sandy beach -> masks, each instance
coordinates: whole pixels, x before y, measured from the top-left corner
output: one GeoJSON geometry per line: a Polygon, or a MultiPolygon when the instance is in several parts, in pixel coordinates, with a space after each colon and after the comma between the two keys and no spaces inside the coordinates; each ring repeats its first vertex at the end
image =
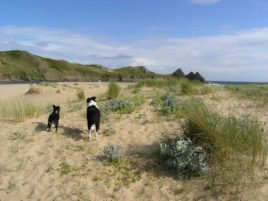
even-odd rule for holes
{"type": "MultiPolygon", "coordinates": [[[[216,197],[206,191],[202,185],[202,180],[194,179],[187,183],[179,180],[167,172],[159,170],[153,159],[163,132],[180,130],[180,127],[176,121],[168,121],[159,116],[151,104],[151,95],[155,89],[145,88],[138,93],[145,95],[146,100],[140,109],[130,114],[112,114],[107,121],[101,124],[100,139],[88,141],[86,118],[86,102],[77,102],[76,91],[77,87],[83,89],[86,97],[92,96],[103,97],[107,89],[107,83],[57,83],[56,85],[46,86],[38,86],[41,91],[37,94],[25,94],[31,86],[27,84],[9,85],[0,85],[0,101],[11,101],[15,99],[27,99],[41,105],[48,105],[56,104],[61,106],[61,117],[58,133],[45,131],[49,112],[35,118],[26,118],[23,122],[9,121],[2,118],[0,122],[0,200],[4,201],[11,200],[95,200],[145,201],[162,200],[227,200],[235,199],[230,195],[224,194],[216,197]],[[121,146],[124,154],[123,162],[118,166],[109,166],[103,158],[103,147],[109,144],[116,144],[121,146]],[[114,128],[116,134],[110,135],[107,130],[108,123],[114,128]]],[[[217,110],[226,115],[231,114],[239,115],[245,113],[255,114],[262,122],[268,122],[268,113],[266,109],[256,107],[252,101],[243,101],[233,97],[229,93],[221,91],[202,96],[203,100],[217,110]]],[[[239,194],[239,200],[260,200],[264,201],[268,199],[268,186],[264,179],[263,184],[256,189],[248,190],[239,194]]],[[[128,93],[128,83],[122,83],[122,93],[128,93]]]]}

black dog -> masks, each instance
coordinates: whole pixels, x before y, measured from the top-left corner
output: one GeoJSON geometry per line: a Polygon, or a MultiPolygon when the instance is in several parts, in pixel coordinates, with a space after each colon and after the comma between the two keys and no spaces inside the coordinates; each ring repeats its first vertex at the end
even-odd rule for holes
{"type": "Polygon", "coordinates": [[[50,131],[52,124],[54,124],[56,129],[56,133],[57,133],[58,125],[59,125],[60,113],[60,106],[57,106],[53,105],[53,112],[49,115],[48,122],[48,131],[50,131]]]}
{"type": "Polygon", "coordinates": [[[91,97],[87,99],[87,120],[89,136],[89,140],[91,141],[91,133],[95,128],[96,130],[96,138],[98,141],[98,131],[100,127],[100,119],[101,115],[97,105],[96,102],[96,97],[91,97]]]}

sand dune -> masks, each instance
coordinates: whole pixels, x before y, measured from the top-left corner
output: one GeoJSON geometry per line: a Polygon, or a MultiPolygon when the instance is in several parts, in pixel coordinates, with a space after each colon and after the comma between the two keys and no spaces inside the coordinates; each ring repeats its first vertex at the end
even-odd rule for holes
{"type": "MultiPolygon", "coordinates": [[[[37,118],[29,118],[22,122],[16,122],[0,120],[0,200],[113,200],[175,200],[227,200],[231,198],[225,195],[216,197],[204,190],[203,181],[194,180],[186,184],[165,171],[159,169],[153,158],[163,132],[172,131],[181,129],[178,122],[163,120],[163,117],[159,117],[150,103],[150,96],[148,90],[143,92],[148,98],[139,111],[123,115],[115,114],[110,117],[109,122],[117,132],[113,135],[109,135],[105,132],[108,122],[102,123],[99,140],[88,141],[87,130],[85,116],[86,104],[80,109],[70,110],[70,102],[76,100],[76,87],[84,89],[86,96],[101,96],[107,91],[107,84],[81,83],[74,85],[74,83],[59,83],[55,88],[48,86],[42,86],[40,94],[34,95],[24,95],[30,85],[0,85],[1,93],[0,100],[4,101],[16,98],[27,98],[38,104],[61,104],[62,115],[58,132],[46,132],[47,113],[37,118]],[[108,166],[103,157],[103,147],[108,144],[117,144],[121,146],[124,154],[123,162],[118,166],[108,166]],[[57,89],[61,93],[56,93],[57,89]]],[[[221,92],[212,96],[219,96],[217,100],[208,95],[203,97],[208,104],[214,105],[216,109],[226,114],[230,113],[239,114],[244,111],[258,115],[262,121],[267,122],[268,118],[266,110],[256,108],[251,102],[243,102],[234,99],[230,100],[230,95],[221,92]]],[[[267,184],[256,190],[244,192],[240,195],[242,200],[250,200],[254,199],[267,200],[267,184]]],[[[126,89],[128,84],[123,84],[122,87],[126,89]]]]}

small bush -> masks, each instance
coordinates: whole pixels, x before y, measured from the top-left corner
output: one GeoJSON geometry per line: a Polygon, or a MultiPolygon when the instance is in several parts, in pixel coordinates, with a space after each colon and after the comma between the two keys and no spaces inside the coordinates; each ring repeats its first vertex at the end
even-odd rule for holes
{"type": "Polygon", "coordinates": [[[121,150],[120,146],[116,145],[108,145],[106,146],[105,146],[103,151],[105,156],[108,160],[110,162],[116,163],[120,161],[121,157],[122,157],[121,150]]]}
{"type": "Polygon", "coordinates": [[[164,160],[164,163],[166,167],[175,170],[178,175],[179,179],[187,179],[193,176],[199,175],[202,172],[207,172],[209,168],[207,159],[205,151],[199,146],[193,146],[191,140],[184,136],[183,137],[171,138],[167,138],[161,141],[160,144],[160,153],[164,160]]]}
{"type": "Polygon", "coordinates": [[[108,91],[108,99],[113,99],[118,97],[121,89],[116,83],[112,82],[110,84],[109,82],[108,91]]]}
{"type": "Polygon", "coordinates": [[[77,99],[80,101],[84,100],[85,98],[84,90],[80,88],[78,88],[76,92],[77,99]]]}

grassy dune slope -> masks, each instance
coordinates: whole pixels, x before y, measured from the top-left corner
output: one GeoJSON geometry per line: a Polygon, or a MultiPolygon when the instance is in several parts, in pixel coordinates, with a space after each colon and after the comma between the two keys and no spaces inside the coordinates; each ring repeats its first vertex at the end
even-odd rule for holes
{"type": "Polygon", "coordinates": [[[128,80],[150,78],[155,77],[159,77],[161,76],[147,70],[146,68],[142,67],[126,67],[114,70],[97,65],[83,65],[74,63],[70,63],[66,61],[62,60],[56,60],[48,58],[45,58],[31,54],[27,52],[18,50],[14,50],[10,51],[0,51],[0,79],[5,80],[36,80],[65,81],[80,81],[103,80],[105,81],[110,80],[128,80]]]}

